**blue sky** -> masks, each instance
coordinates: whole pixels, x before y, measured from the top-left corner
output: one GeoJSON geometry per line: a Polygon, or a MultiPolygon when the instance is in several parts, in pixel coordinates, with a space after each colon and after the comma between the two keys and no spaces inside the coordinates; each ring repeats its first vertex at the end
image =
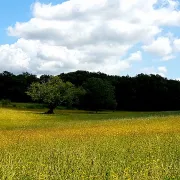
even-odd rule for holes
{"type": "MultiPolygon", "coordinates": [[[[15,42],[16,39],[12,37],[7,36],[7,27],[15,24],[17,21],[20,22],[28,21],[32,16],[31,9],[31,5],[36,2],[38,1],[34,0],[20,0],[16,1],[10,0],[2,0],[2,2],[0,4],[0,44],[12,43],[15,42]]],[[[64,1],[58,0],[43,0],[38,2],[47,3],[57,4],[62,2],[64,1]]]]}
{"type": "Polygon", "coordinates": [[[104,0],[95,1],[71,0],[65,3],[61,0],[46,0],[36,1],[32,0],[18,1],[7,0],[0,3],[0,62],[1,64],[0,71],[7,70],[17,74],[26,71],[38,74],[58,74],[62,72],[66,72],[78,70],[101,71],[109,74],[122,75],[128,74],[133,76],[139,73],[159,74],[165,77],[176,79],[180,79],[180,73],[179,69],[180,63],[179,59],[180,47],[180,20],[179,1],[171,0],[157,0],[155,4],[153,0],[148,0],[149,4],[142,0],[135,0],[133,1],[123,0],[116,1],[104,0]]]}
{"type": "Polygon", "coordinates": [[[0,4],[0,43],[3,44],[7,43],[11,43],[15,41],[14,39],[7,36],[7,34],[6,30],[8,26],[15,25],[13,24],[17,21],[25,21],[31,18],[30,5],[35,1],[29,0],[24,1],[22,0],[17,1],[7,0],[6,1],[2,0],[0,4]]]}

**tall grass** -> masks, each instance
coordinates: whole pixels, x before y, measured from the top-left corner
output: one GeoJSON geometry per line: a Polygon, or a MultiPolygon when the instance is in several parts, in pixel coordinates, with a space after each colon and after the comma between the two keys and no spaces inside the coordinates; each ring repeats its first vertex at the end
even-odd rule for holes
{"type": "Polygon", "coordinates": [[[134,113],[133,119],[133,113],[123,112],[117,112],[115,113],[109,112],[97,114],[88,113],[83,111],[57,111],[57,115],[47,115],[41,114],[36,111],[22,111],[6,109],[0,109],[0,179],[65,179],[71,180],[86,179],[138,179],[163,179],[167,180],[174,179],[180,179],[180,115],[171,113],[167,114],[147,113],[134,113]]]}

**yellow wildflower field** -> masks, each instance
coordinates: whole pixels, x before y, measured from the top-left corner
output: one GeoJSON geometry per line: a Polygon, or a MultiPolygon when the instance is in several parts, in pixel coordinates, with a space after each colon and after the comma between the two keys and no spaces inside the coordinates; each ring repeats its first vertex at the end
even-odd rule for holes
{"type": "Polygon", "coordinates": [[[97,114],[83,111],[57,111],[55,115],[47,115],[43,114],[39,111],[29,111],[13,109],[6,109],[0,108],[0,179],[53,179],[66,179],[70,180],[79,179],[95,179],[99,180],[108,179],[147,179],[151,180],[156,179],[180,179],[180,115],[176,113],[148,113],[116,112],[101,112],[97,114]]]}

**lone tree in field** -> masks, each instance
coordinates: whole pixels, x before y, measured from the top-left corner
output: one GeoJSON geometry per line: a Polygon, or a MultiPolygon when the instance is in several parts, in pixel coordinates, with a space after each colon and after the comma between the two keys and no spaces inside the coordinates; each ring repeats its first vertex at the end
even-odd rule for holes
{"type": "Polygon", "coordinates": [[[42,102],[47,105],[49,109],[46,113],[49,114],[53,114],[56,107],[62,104],[72,105],[74,102],[75,100],[76,102],[81,95],[85,94],[85,91],[81,88],[76,88],[72,83],[68,82],[64,82],[57,76],[53,77],[52,75],[47,82],[40,83],[38,82],[32,83],[27,92],[28,95],[31,96],[32,100],[35,101],[42,102]]]}

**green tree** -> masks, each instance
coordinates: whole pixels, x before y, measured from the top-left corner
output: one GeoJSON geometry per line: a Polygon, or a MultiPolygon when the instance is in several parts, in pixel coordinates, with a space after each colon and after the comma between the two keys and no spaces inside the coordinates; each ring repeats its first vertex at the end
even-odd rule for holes
{"type": "Polygon", "coordinates": [[[96,111],[96,112],[101,109],[115,109],[117,105],[117,103],[115,99],[115,90],[114,86],[113,86],[107,81],[100,78],[89,78],[83,85],[84,89],[86,90],[85,103],[86,107],[88,107],[91,109],[96,111]]]}
{"type": "Polygon", "coordinates": [[[81,88],[76,88],[72,83],[68,82],[64,82],[57,76],[53,77],[52,75],[47,82],[40,83],[38,82],[32,83],[27,92],[28,95],[31,96],[32,100],[41,102],[45,103],[48,106],[49,110],[45,113],[49,114],[53,114],[54,113],[54,109],[59,105],[64,104],[72,105],[74,102],[74,101],[78,99],[80,95],[82,95],[86,92],[81,88]]]}

